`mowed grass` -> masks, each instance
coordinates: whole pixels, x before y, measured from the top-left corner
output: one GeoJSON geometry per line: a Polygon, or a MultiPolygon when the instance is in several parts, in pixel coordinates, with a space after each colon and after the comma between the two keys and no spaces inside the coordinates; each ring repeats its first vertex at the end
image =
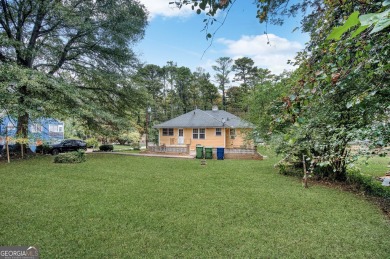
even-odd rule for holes
{"type": "Polygon", "coordinates": [[[384,176],[389,170],[390,172],[390,166],[389,168],[390,162],[390,158],[389,156],[383,157],[375,156],[373,157],[368,158],[370,159],[363,158],[359,159],[357,163],[356,164],[360,169],[362,173],[374,176],[379,176],[377,177],[384,176]]]}
{"type": "Polygon", "coordinates": [[[15,161],[10,164],[0,163],[0,245],[34,245],[39,247],[42,258],[95,258],[204,257],[213,258],[217,257],[318,258],[388,258],[390,254],[389,238],[390,224],[377,207],[352,194],[320,186],[304,189],[297,179],[278,175],[272,165],[276,160],[252,161],[226,160],[222,161],[207,161],[207,166],[201,166],[199,160],[187,160],[123,156],[110,154],[88,154],[86,164],[54,164],[50,156],[24,161],[15,161]]]}
{"type": "Polygon", "coordinates": [[[113,147],[114,147],[114,151],[133,151],[133,148],[129,145],[122,145],[114,144],[113,147]]]}

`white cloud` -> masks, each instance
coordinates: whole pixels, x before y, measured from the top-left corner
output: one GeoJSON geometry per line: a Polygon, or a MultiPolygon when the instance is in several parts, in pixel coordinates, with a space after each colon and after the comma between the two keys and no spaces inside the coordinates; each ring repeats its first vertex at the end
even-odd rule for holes
{"type": "Polygon", "coordinates": [[[197,67],[201,67],[205,69],[205,70],[207,70],[205,71],[210,73],[210,75],[214,75],[215,73],[213,69],[212,70],[212,66],[217,65],[217,64],[214,59],[207,58],[207,59],[198,60],[200,61],[197,63],[197,67]]]}
{"type": "Polygon", "coordinates": [[[195,13],[192,9],[190,5],[185,5],[180,9],[174,4],[169,4],[170,2],[174,2],[174,0],[140,0],[140,3],[144,4],[147,9],[149,13],[150,18],[152,19],[157,16],[170,17],[187,17],[195,13]]]}
{"type": "Polygon", "coordinates": [[[256,66],[263,68],[267,68],[276,74],[283,72],[283,70],[292,70],[293,66],[287,64],[287,60],[294,60],[296,53],[304,48],[302,44],[298,42],[288,40],[277,36],[273,34],[269,34],[267,35],[255,35],[249,36],[243,35],[240,39],[236,41],[223,38],[216,40],[227,47],[225,53],[234,59],[242,57],[248,57],[253,59],[256,66]]]}

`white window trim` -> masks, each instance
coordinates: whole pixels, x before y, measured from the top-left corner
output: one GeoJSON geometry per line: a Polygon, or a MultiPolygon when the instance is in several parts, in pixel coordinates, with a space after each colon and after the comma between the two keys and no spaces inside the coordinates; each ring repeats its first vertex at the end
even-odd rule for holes
{"type": "Polygon", "coordinates": [[[236,129],[234,128],[230,128],[229,131],[230,139],[235,139],[237,135],[236,133],[236,129]],[[232,133],[233,130],[234,132],[234,134],[230,134],[232,133]]]}
{"type": "Polygon", "coordinates": [[[30,132],[33,133],[41,133],[42,131],[42,125],[39,123],[35,123],[31,125],[30,128],[30,132]]]}
{"type": "Polygon", "coordinates": [[[60,124],[49,124],[48,126],[49,132],[59,133],[63,133],[64,131],[64,125],[60,124]],[[62,129],[62,131],[59,131],[59,127],[63,128],[62,129]]]}
{"type": "Polygon", "coordinates": [[[15,124],[10,121],[8,122],[6,128],[7,126],[7,130],[14,130],[16,128],[15,124]]]}
{"type": "Polygon", "coordinates": [[[220,137],[222,136],[222,128],[215,128],[215,136],[220,137]],[[220,133],[218,136],[217,132],[217,129],[221,130],[218,132],[220,133]]]}
{"type": "Polygon", "coordinates": [[[166,137],[170,137],[174,136],[174,132],[175,132],[174,128],[162,128],[162,134],[161,132],[162,136],[166,137]],[[164,135],[164,129],[167,130],[167,134],[164,135]],[[169,134],[169,130],[172,129],[172,135],[169,134]]]}
{"type": "Polygon", "coordinates": [[[199,140],[205,140],[206,138],[206,128],[193,128],[192,131],[193,131],[192,134],[192,139],[199,140]],[[200,138],[200,134],[204,134],[204,138],[200,138]],[[204,130],[204,133],[200,133],[200,130],[204,130]],[[194,134],[197,134],[197,138],[194,138],[194,134]],[[194,133],[194,130],[197,130],[197,133],[194,133]]]}
{"type": "Polygon", "coordinates": [[[178,128],[177,132],[177,136],[180,137],[184,137],[184,128],[178,128]],[[180,136],[180,129],[183,133],[183,136],[180,136]]]}

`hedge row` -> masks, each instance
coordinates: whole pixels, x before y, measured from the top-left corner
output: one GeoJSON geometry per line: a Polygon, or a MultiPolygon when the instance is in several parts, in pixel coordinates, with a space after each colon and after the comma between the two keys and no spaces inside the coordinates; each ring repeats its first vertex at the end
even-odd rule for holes
{"type": "Polygon", "coordinates": [[[113,151],[114,148],[113,145],[105,144],[106,145],[101,145],[99,148],[100,151],[113,151]]]}
{"type": "Polygon", "coordinates": [[[357,170],[350,170],[347,175],[347,182],[350,184],[355,185],[361,190],[368,194],[375,196],[382,197],[388,199],[390,199],[390,187],[384,186],[382,186],[382,183],[371,176],[362,174],[357,170]]]}

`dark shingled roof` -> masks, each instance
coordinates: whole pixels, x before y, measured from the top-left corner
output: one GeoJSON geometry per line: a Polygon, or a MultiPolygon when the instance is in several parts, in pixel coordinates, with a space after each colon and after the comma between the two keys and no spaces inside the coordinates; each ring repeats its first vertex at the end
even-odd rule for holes
{"type": "Polygon", "coordinates": [[[162,123],[154,126],[154,128],[254,128],[254,125],[241,119],[238,117],[228,112],[221,110],[208,110],[204,111],[199,109],[196,109],[192,111],[162,123]]]}

